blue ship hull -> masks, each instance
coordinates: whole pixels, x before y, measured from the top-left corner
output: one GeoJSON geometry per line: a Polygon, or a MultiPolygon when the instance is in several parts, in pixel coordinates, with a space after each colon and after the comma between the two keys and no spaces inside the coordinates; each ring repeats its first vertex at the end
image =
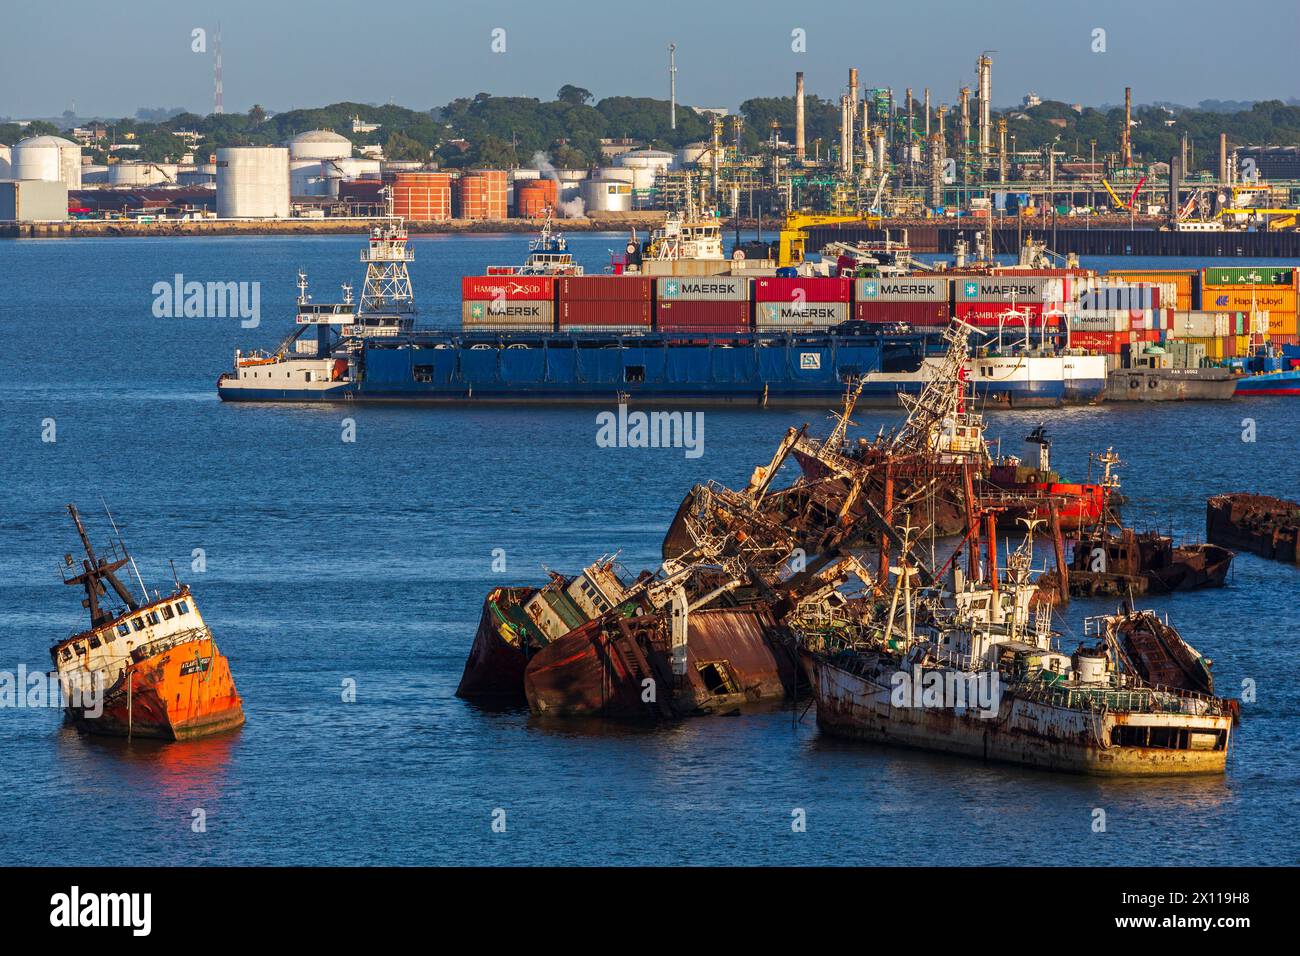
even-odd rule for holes
{"type": "Polygon", "coordinates": [[[1237,396],[1248,396],[1283,395],[1300,396],[1300,369],[1245,376],[1238,380],[1236,391],[1237,396]]]}
{"type": "MultiPolygon", "coordinates": [[[[221,398],[234,401],[394,401],[398,402],[592,404],[607,406],[623,397],[631,404],[749,406],[825,406],[841,399],[848,378],[867,375],[861,403],[896,406],[899,392],[919,393],[925,380],[916,370],[932,344],[920,337],[894,340],[882,337],[810,335],[775,339],[721,338],[693,345],[651,337],[612,339],[605,343],[562,336],[476,341],[472,338],[416,336],[369,340],[353,361],[350,380],[324,390],[220,385],[221,398]]],[[[1092,402],[1105,390],[1103,373],[1093,378],[1029,377],[1013,381],[975,381],[976,393],[992,404],[1037,407],[1092,402]]]]}

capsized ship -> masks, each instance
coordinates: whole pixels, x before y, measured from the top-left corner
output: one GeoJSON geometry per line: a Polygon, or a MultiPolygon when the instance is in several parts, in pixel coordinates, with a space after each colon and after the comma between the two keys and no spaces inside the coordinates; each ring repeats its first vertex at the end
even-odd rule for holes
{"type": "Polygon", "coordinates": [[[242,701],[234,684],[227,659],[221,654],[188,586],[176,582],[174,591],[151,598],[140,581],[141,597],[137,598],[119,572],[135,563],[118,536],[104,555],[95,553],[75,505],[67,505],[86,554],[79,567],[70,554],[64,558],[64,584],[83,587],[92,627],[55,643],[50,650],[72,721],[82,730],[102,735],[158,738],[171,741],[189,740],[237,728],[245,722],[242,701]]]}
{"type": "MultiPolygon", "coordinates": [[[[537,325],[528,317],[554,315],[563,309],[559,283],[591,279],[566,273],[571,263],[534,265],[550,299],[465,303],[467,309],[499,310],[502,328],[415,328],[416,309],[408,267],[413,258],[401,219],[376,223],[361,257],[367,270],[360,302],[353,302],[348,287],[341,302],[314,303],[301,274],[295,329],[271,350],[236,351],[232,370],[219,375],[217,393],[226,402],[398,401],[442,403],[570,403],[608,405],[620,399],[634,405],[823,406],[838,399],[848,381],[862,379],[861,403],[898,407],[901,394],[919,395],[941,370],[944,345],[941,337],[854,322],[852,330],[814,323],[821,304],[810,303],[807,322],[795,314],[795,326],[759,327],[752,309],[740,328],[724,333],[715,329],[687,332],[660,329],[653,318],[657,301],[648,291],[644,303],[612,298],[594,313],[601,328],[565,331],[554,318],[537,325]],[[634,330],[617,324],[611,316],[630,312],[641,325],[634,330]]],[[[981,400],[1005,407],[1053,406],[1097,400],[1105,388],[1105,358],[1075,352],[985,354],[968,362],[968,373],[981,400]]],[[[603,277],[605,282],[628,283],[649,291],[657,280],[645,276],[603,277]]]]}

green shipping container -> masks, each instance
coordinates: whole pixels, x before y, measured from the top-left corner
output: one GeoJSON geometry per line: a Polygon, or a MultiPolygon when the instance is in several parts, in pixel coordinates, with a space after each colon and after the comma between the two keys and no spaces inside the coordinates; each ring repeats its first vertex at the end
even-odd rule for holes
{"type": "Polygon", "coordinates": [[[1205,285],[1214,286],[1271,285],[1290,286],[1294,284],[1294,267],[1260,266],[1246,267],[1210,267],[1205,270],[1204,279],[1205,285]]]}

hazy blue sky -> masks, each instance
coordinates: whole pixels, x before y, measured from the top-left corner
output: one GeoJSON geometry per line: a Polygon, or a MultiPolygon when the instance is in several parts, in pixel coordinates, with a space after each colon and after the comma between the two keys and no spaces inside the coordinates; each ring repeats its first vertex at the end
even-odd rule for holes
{"type": "Polygon", "coordinates": [[[129,115],[142,106],[181,106],[206,114],[213,106],[212,36],[222,23],[226,111],[244,111],[257,101],[273,111],[350,100],[426,108],[479,92],[550,97],[564,82],[586,87],[594,93],[667,96],[666,43],[678,45],[678,96],[682,103],[733,108],[749,96],[788,94],[794,69],[805,70],[810,92],[832,97],[845,85],[848,66],[858,66],[864,86],[931,87],[936,102],[953,102],[959,85],[973,82],[974,62],[981,50],[994,50],[994,105],[1014,104],[1031,88],[1045,98],[1093,104],[1121,102],[1126,83],[1139,102],[1282,98],[1300,95],[1296,56],[1300,11],[1298,0],[1254,0],[1239,4],[1165,0],[971,0],[962,4],[920,0],[775,3],[762,0],[608,0],[598,3],[546,0],[447,3],[412,0],[228,0],[218,3],[151,0],[66,0],[19,4],[5,1],[0,22],[0,116],[56,115],[74,104],[79,115],[129,115]],[[209,29],[208,54],[191,52],[191,29],[209,29]],[[793,29],[806,30],[807,53],[791,52],[793,29]],[[1092,53],[1093,30],[1105,29],[1106,53],[1092,53]],[[493,53],[491,32],[504,28],[506,53],[493,53]]]}

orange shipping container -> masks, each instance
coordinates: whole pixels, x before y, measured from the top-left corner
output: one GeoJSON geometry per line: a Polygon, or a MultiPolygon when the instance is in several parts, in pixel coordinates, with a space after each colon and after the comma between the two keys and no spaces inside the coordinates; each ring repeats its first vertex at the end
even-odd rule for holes
{"type": "Polygon", "coordinates": [[[1243,287],[1205,286],[1202,295],[1203,309],[1207,311],[1247,312],[1256,311],[1279,312],[1296,315],[1296,291],[1290,287],[1268,286],[1243,287]]]}

